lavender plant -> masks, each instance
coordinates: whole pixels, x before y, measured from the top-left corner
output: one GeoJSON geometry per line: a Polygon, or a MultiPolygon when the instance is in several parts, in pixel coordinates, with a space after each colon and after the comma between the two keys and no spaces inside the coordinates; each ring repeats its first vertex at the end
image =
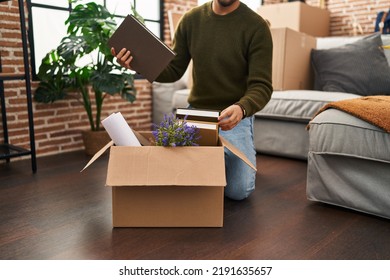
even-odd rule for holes
{"type": "Polygon", "coordinates": [[[153,124],[154,128],[152,132],[157,146],[169,146],[173,147],[180,146],[198,146],[197,141],[200,137],[199,133],[199,129],[195,126],[189,126],[186,121],[186,118],[183,120],[178,119],[172,114],[164,116],[164,120],[158,125],[153,124]]]}

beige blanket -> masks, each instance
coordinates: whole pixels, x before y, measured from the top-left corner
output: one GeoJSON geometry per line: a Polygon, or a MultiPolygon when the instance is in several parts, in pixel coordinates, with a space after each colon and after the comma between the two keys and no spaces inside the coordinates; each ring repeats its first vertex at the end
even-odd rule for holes
{"type": "Polygon", "coordinates": [[[376,96],[369,96],[333,102],[331,102],[326,105],[319,110],[314,117],[325,110],[331,108],[339,109],[361,119],[382,129],[388,133],[390,133],[390,96],[383,96],[380,95],[376,96]]]}

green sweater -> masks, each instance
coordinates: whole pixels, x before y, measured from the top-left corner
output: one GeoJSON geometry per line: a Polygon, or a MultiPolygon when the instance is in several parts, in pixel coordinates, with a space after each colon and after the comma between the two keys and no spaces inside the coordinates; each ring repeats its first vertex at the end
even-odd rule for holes
{"type": "Polygon", "coordinates": [[[183,17],[176,30],[173,48],[177,55],[163,72],[159,76],[155,81],[162,82],[173,82],[181,78],[185,72],[191,59],[193,60],[193,86],[188,101],[190,105],[196,108],[222,110],[231,105],[238,102],[246,109],[247,116],[251,116],[264,107],[272,96],[272,53],[273,47],[271,34],[268,25],[262,18],[243,3],[233,12],[223,16],[215,14],[212,10],[211,1],[187,12],[183,17]]]}

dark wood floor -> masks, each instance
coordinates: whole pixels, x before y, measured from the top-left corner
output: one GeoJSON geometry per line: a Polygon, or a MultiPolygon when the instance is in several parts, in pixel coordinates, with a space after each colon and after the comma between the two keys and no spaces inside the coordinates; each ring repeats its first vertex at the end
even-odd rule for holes
{"type": "Polygon", "coordinates": [[[305,195],[306,173],[306,162],[276,157],[257,156],[258,165],[257,189],[248,200],[240,202],[225,200],[225,223],[223,228],[112,228],[111,219],[111,190],[104,186],[108,155],[100,159],[85,172],[78,173],[89,158],[81,152],[65,154],[38,159],[38,173],[32,174],[29,160],[0,163],[0,259],[272,259],[276,260],[341,259],[390,259],[390,220],[351,211],[345,209],[307,201],[305,195]]]}

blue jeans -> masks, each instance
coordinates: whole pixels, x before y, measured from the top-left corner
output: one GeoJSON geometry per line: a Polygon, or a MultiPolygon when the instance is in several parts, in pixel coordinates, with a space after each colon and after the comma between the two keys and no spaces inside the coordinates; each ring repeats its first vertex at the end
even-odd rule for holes
{"type": "MultiPolygon", "coordinates": [[[[255,190],[255,183],[256,171],[251,168],[238,157],[225,148],[225,164],[227,185],[225,189],[225,196],[235,200],[241,200],[246,198],[255,190]]],[[[227,140],[247,156],[251,163],[256,167],[256,151],[254,146],[253,131],[254,116],[245,118],[235,127],[231,130],[225,131],[220,130],[220,135],[227,140]]]]}

